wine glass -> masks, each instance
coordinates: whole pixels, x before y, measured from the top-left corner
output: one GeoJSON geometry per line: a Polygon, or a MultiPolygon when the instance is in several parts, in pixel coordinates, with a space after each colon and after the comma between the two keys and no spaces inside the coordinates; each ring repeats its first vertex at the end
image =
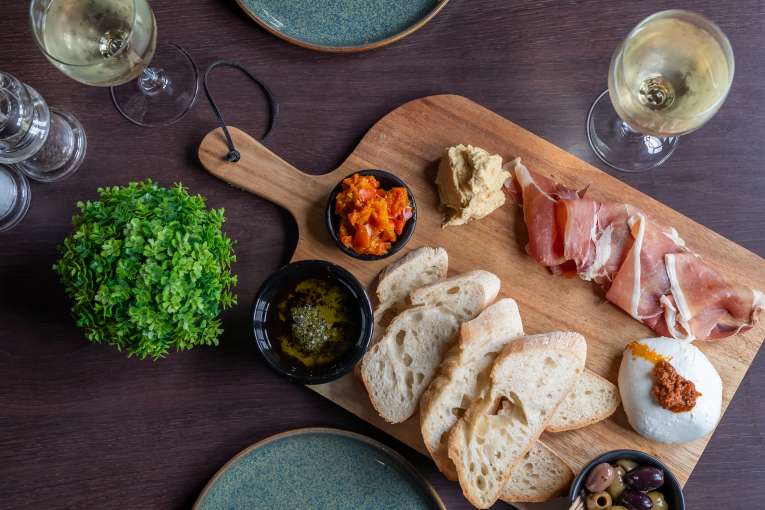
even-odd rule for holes
{"type": "Polygon", "coordinates": [[[189,54],[179,46],[171,44],[157,46],[155,17],[147,0],[32,0],[30,7],[31,26],[36,42],[51,63],[69,77],[88,85],[110,87],[113,101],[119,112],[130,121],[143,126],[160,126],[172,124],[190,110],[198,92],[198,71],[189,54]]]}
{"type": "Polygon", "coordinates": [[[653,14],[639,23],[616,50],[611,60],[607,90],[599,95],[590,109],[587,120],[587,133],[590,146],[602,161],[615,169],[627,172],[640,172],[659,166],[667,160],[677,147],[678,137],[698,129],[718,111],[727,96],[734,74],[734,58],[731,46],[726,36],[714,23],[698,13],[685,10],[668,10],[653,14]]]}

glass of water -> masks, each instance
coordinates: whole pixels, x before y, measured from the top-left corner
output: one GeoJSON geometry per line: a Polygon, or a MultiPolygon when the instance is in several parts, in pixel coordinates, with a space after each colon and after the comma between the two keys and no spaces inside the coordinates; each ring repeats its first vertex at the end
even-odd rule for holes
{"type": "Polygon", "coordinates": [[[30,7],[31,26],[36,42],[51,63],[68,76],[84,84],[111,88],[112,99],[119,112],[129,120],[142,126],[159,126],[172,124],[188,112],[196,97],[198,89],[198,71],[189,54],[179,46],[169,44],[157,46],[157,30],[155,18],[147,0],[32,0],[30,7]]]}
{"type": "Polygon", "coordinates": [[[687,10],[668,10],[653,14],[639,23],[616,50],[610,64],[608,90],[600,94],[590,109],[587,121],[588,139],[593,150],[602,161],[615,169],[628,172],[640,172],[659,166],[667,160],[677,147],[678,137],[698,129],[718,111],[729,92],[734,73],[734,57],[730,43],[719,27],[702,15],[687,10]]]}

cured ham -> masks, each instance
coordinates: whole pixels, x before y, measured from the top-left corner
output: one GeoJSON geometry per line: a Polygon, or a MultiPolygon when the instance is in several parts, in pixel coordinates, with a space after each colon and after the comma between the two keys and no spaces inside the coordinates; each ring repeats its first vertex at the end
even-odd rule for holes
{"type": "Polygon", "coordinates": [[[696,339],[716,339],[736,334],[752,327],[765,307],[765,294],[748,287],[731,283],[688,249],[676,230],[659,223],[637,208],[623,203],[598,202],[584,197],[586,190],[576,191],[530,171],[517,159],[507,165],[513,177],[506,186],[516,203],[522,207],[529,238],[526,249],[529,255],[555,273],[578,277],[597,283],[605,292],[606,299],[661,335],[689,341],[696,339]]]}
{"type": "Polygon", "coordinates": [[[564,187],[558,185],[551,180],[540,176],[533,176],[527,171],[514,174],[523,204],[524,220],[531,230],[540,234],[529,239],[528,252],[538,261],[546,266],[553,268],[562,264],[565,260],[561,226],[557,221],[556,205],[559,201],[567,199],[571,200],[580,198],[577,193],[564,187]]]}
{"type": "Polygon", "coordinates": [[[670,292],[663,297],[662,305],[668,318],[660,327],[666,327],[669,335],[677,337],[671,328],[679,326],[679,333],[692,337],[716,339],[729,336],[750,328],[757,318],[756,314],[765,307],[765,296],[761,292],[742,285],[733,284],[727,281],[717,272],[702,262],[699,257],[691,253],[669,255],[665,257],[668,276],[670,283],[670,292]],[[670,317],[676,313],[676,318],[670,317]]]}

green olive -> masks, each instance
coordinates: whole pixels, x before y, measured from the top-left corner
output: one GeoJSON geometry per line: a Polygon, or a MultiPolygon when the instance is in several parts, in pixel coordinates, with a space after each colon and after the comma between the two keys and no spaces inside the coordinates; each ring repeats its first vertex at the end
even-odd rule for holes
{"type": "Polygon", "coordinates": [[[625,473],[625,469],[618,465],[614,470],[614,476],[613,481],[607,489],[608,494],[609,493],[613,500],[615,500],[621,495],[625,488],[625,486],[622,478],[625,473]]]}
{"type": "Polygon", "coordinates": [[[664,496],[661,492],[654,491],[647,494],[650,499],[651,499],[652,503],[652,510],[668,510],[669,508],[664,496]]]}
{"type": "Polygon", "coordinates": [[[610,510],[629,510],[625,507],[620,505],[615,505],[617,506],[612,506],[610,510]]]}
{"type": "Polygon", "coordinates": [[[622,458],[624,459],[618,459],[616,462],[617,465],[622,467],[626,473],[632,470],[637,467],[638,467],[638,463],[632,460],[622,458]]]}
{"type": "Polygon", "coordinates": [[[607,510],[612,509],[612,499],[609,493],[605,492],[596,492],[598,493],[588,494],[585,502],[587,510],[607,510]]]}

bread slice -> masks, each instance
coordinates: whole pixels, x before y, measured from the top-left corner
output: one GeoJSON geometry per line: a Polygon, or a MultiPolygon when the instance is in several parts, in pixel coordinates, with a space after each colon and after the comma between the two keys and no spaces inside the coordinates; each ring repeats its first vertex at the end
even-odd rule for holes
{"type": "MultiPolygon", "coordinates": [[[[371,345],[377,343],[384,334],[385,330],[395,316],[407,307],[409,293],[417,288],[446,278],[448,270],[448,255],[445,249],[438,247],[430,247],[426,246],[412,250],[401,258],[385,267],[378,275],[376,293],[378,303],[374,310],[374,324],[371,345]]],[[[357,377],[361,378],[360,363],[354,369],[354,373],[357,377]]]]}
{"type": "MultiPolygon", "coordinates": [[[[448,270],[448,256],[445,249],[438,247],[421,247],[411,251],[382,270],[378,276],[378,282],[376,292],[378,302],[374,312],[374,324],[371,345],[377,343],[396,314],[407,308],[409,295],[411,291],[423,286],[446,278],[448,270]]],[[[356,375],[360,377],[360,364],[355,367],[356,375]]]]}
{"type": "Polygon", "coordinates": [[[440,471],[450,480],[457,480],[456,468],[448,456],[447,440],[449,432],[468,407],[489,385],[489,373],[496,357],[508,342],[523,335],[522,322],[516,302],[511,299],[501,299],[484,310],[474,319],[461,325],[457,341],[447,354],[440,367],[437,375],[423,395],[420,404],[420,421],[422,436],[426,447],[440,471]]]}
{"type": "Polygon", "coordinates": [[[509,503],[532,502],[544,502],[567,491],[573,481],[574,474],[570,466],[554,452],[540,442],[536,442],[512,471],[509,481],[505,486],[501,496],[502,500],[509,503]]]}
{"type": "Polygon", "coordinates": [[[498,357],[491,370],[490,385],[486,395],[475,401],[453,428],[448,441],[448,455],[455,465],[464,495],[476,508],[490,508],[502,494],[516,465],[520,463],[544,430],[559,404],[571,390],[584,369],[586,357],[586,341],[580,334],[571,332],[555,332],[526,337],[510,342],[498,357]]]}
{"type": "MultiPolygon", "coordinates": [[[[498,354],[510,342],[524,334],[521,319],[516,302],[511,299],[501,299],[488,307],[476,318],[461,325],[458,340],[447,354],[432,382],[421,398],[420,407],[421,429],[424,442],[436,465],[447,479],[457,480],[457,470],[449,458],[447,444],[448,434],[458,419],[476,398],[488,389],[489,381],[488,374],[498,354]]],[[[503,500],[510,502],[539,502],[546,501],[568,488],[574,476],[570,467],[552,451],[541,443],[536,442],[525,456],[522,462],[513,469],[510,479],[501,496],[503,500]]],[[[584,391],[577,392],[576,387],[570,394],[586,395],[584,391]]],[[[581,381],[590,377],[581,376],[577,384],[581,381]]]]}
{"type": "MultiPolygon", "coordinates": [[[[509,480],[500,499],[508,503],[535,502],[544,502],[567,491],[573,481],[574,473],[567,463],[541,442],[536,442],[520,463],[514,467],[509,480]]],[[[620,402],[618,388],[614,384],[591,371],[585,370],[565,399],[561,402],[545,430],[552,432],[561,432],[585,427],[605,419],[614,413],[620,402]]]]}
{"type": "Polygon", "coordinates": [[[448,270],[448,255],[445,249],[438,247],[422,247],[411,251],[381,271],[378,277],[378,282],[376,292],[379,304],[387,308],[401,308],[412,290],[434,282],[446,278],[448,270]]]}
{"type": "MultiPolygon", "coordinates": [[[[449,431],[475,399],[484,394],[488,386],[488,373],[498,354],[509,342],[523,335],[522,323],[517,305],[512,299],[502,299],[486,308],[480,315],[471,321],[462,324],[457,341],[447,354],[431,384],[423,395],[420,405],[420,420],[422,436],[426,447],[440,471],[450,480],[457,480],[456,468],[448,456],[447,441],[449,431]]],[[[604,419],[614,412],[619,403],[618,390],[612,383],[589,371],[585,371],[551,419],[546,430],[558,432],[583,427],[604,419]]],[[[513,473],[512,478],[523,473],[513,473]]],[[[541,454],[534,459],[545,456],[541,454]]]]}
{"type": "Polygon", "coordinates": [[[460,322],[472,319],[496,297],[499,289],[499,279],[494,275],[485,271],[473,271],[425,286],[412,292],[410,296],[418,295],[417,306],[405,310],[395,317],[386,330],[384,335],[363,357],[360,370],[362,381],[369,395],[373,406],[382,417],[391,423],[399,423],[405,421],[416,411],[421,395],[430,383],[436,370],[457,332],[460,322]]]}
{"type": "Polygon", "coordinates": [[[409,298],[412,305],[436,305],[446,307],[462,321],[467,321],[472,319],[495,299],[499,291],[501,281],[497,276],[487,271],[475,270],[419,287],[411,292],[409,298]]]}
{"type": "Polygon", "coordinates": [[[459,319],[441,306],[425,306],[405,310],[394,319],[388,327],[384,336],[363,357],[360,370],[362,381],[369,395],[371,403],[380,416],[390,423],[400,423],[409,418],[415,411],[420,396],[432,379],[432,375],[452,341],[459,327],[459,319]]]}
{"type": "Polygon", "coordinates": [[[546,430],[552,432],[562,432],[577,429],[594,424],[607,418],[615,412],[621,402],[617,386],[604,378],[586,369],[575,385],[574,388],[560,404],[557,410],[548,424],[546,430]]]}

